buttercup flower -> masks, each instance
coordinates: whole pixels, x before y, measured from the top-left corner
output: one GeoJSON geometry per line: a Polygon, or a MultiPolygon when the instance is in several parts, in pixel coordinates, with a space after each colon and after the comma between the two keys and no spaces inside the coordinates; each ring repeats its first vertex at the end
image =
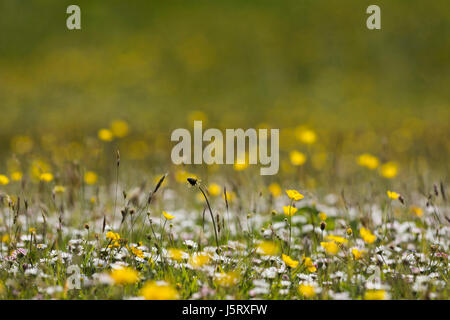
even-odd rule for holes
{"type": "Polygon", "coordinates": [[[296,201],[300,200],[304,198],[304,196],[297,191],[295,190],[286,190],[286,193],[291,200],[296,201]]]}
{"type": "Polygon", "coordinates": [[[339,250],[339,246],[334,241],[330,241],[328,242],[321,242],[320,244],[325,250],[328,254],[335,255],[339,250]]]}
{"type": "Polygon", "coordinates": [[[288,206],[283,206],[283,211],[286,216],[291,216],[295,214],[298,210],[296,207],[288,206]]]}
{"type": "Polygon", "coordinates": [[[376,236],[371,233],[371,231],[363,227],[361,227],[360,230],[360,234],[362,238],[365,242],[369,244],[373,243],[376,239],[376,236]]]}
{"type": "Polygon", "coordinates": [[[298,266],[299,262],[300,261],[294,260],[290,257],[288,255],[282,254],[282,259],[285,263],[285,264],[291,268],[296,268],[298,266]]]}

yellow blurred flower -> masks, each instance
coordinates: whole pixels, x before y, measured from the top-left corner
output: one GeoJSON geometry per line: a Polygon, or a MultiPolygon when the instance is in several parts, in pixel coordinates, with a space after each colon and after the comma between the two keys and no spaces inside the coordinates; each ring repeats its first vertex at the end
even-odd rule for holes
{"type": "Polygon", "coordinates": [[[220,195],[221,191],[221,186],[215,183],[210,183],[208,187],[208,193],[212,196],[214,197],[220,195]]]}
{"type": "Polygon", "coordinates": [[[233,271],[229,272],[222,272],[215,276],[215,280],[214,280],[217,285],[222,286],[229,287],[237,284],[239,280],[239,273],[236,271],[233,271]]]}
{"type": "Polygon", "coordinates": [[[299,210],[296,207],[288,206],[283,206],[283,211],[286,216],[292,216],[299,210]]]}
{"type": "Polygon", "coordinates": [[[23,174],[23,173],[19,171],[15,171],[11,173],[11,179],[14,181],[18,181],[22,180],[23,174]]]}
{"type": "Polygon", "coordinates": [[[268,188],[269,192],[271,193],[273,197],[277,197],[281,195],[282,190],[279,184],[277,183],[271,183],[268,188]]]}
{"type": "Polygon", "coordinates": [[[47,172],[51,171],[51,169],[48,163],[41,159],[36,159],[32,161],[30,168],[30,173],[32,178],[36,180],[40,180],[40,178],[41,174],[47,172]]]}
{"type": "Polygon", "coordinates": [[[348,240],[342,237],[333,235],[328,235],[324,238],[327,240],[332,240],[338,243],[345,244],[349,241],[348,240]]]}
{"type": "Polygon", "coordinates": [[[327,215],[323,212],[321,212],[318,214],[320,221],[325,221],[327,219],[327,215]]]}
{"type": "Polygon", "coordinates": [[[300,200],[304,198],[304,196],[297,191],[295,190],[285,190],[286,193],[290,199],[296,201],[300,200]]]}
{"type": "Polygon", "coordinates": [[[87,171],[84,175],[84,182],[89,185],[92,185],[96,183],[98,179],[98,175],[95,172],[91,171],[87,171]]]}
{"type": "Polygon", "coordinates": [[[129,248],[129,249],[133,255],[138,256],[136,257],[143,258],[144,256],[144,255],[143,251],[133,246],[132,246],[130,247],[129,248]]]}
{"type": "Polygon", "coordinates": [[[5,175],[1,175],[0,173],[0,185],[6,185],[10,183],[8,182],[10,182],[8,177],[5,175]]]}
{"type": "Polygon", "coordinates": [[[329,241],[327,242],[322,242],[320,243],[321,245],[325,250],[328,254],[334,255],[339,251],[339,247],[336,243],[335,241],[329,241]]]}
{"type": "Polygon", "coordinates": [[[53,174],[48,172],[44,173],[43,172],[40,176],[40,180],[46,182],[51,182],[54,178],[53,174]]]}
{"type": "Polygon", "coordinates": [[[27,153],[31,151],[33,147],[33,140],[28,136],[16,136],[12,138],[11,143],[11,147],[14,153],[23,154],[27,153]]]}
{"type": "MultiPolygon", "coordinates": [[[[122,138],[128,135],[129,131],[129,127],[127,123],[125,121],[121,120],[114,120],[110,125],[110,130],[114,136],[119,137],[117,138],[122,138]]],[[[110,140],[105,140],[108,141],[110,140]]]]}
{"type": "Polygon", "coordinates": [[[366,252],[365,250],[358,250],[357,248],[353,248],[352,251],[352,253],[355,259],[356,260],[360,259],[366,252]]]}
{"type": "Polygon", "coordinates": [[[198,252],[200,253],[196,253],[189,258],[189,261],[188,261],[191,266],[195,268],[199,268],[210,263],[211,259],[209,255],[208,254],[203,252],[198,252]]]}
{"type": "Polygon", "coordinates": [[[243,163],[239,163],[235,162],[233,166],[234,170],[238,171],[242,171],[246,169],[248,167],[248,163],[247,162],[243,163]]]}
{"type": "Polygon", "coordinates": [[[317,269],[313,263],[311,258],[309,257],[305,257],[304,256],[303,261],[309,272],[316,272],[317,270],[317,269]]]}
{"type": "Polygon", "coordinates": [[[289,256],[284,254],[282,254],[282,259],[286,265],[290,267],[291,268],[296,268],[298,266],[299,262],[300,261],[294,260],[289,256]]]}
{"type": "Polygon", "coordinates": [[[315,143],[317,139],[317,135],[316,134],[313,130],[301,126],[296,128],[295,133],[297,140],[305,144],[311,144],[315,143]]]}
{"type": "Polygon", "coordinates": [[[390,199],[394,199],[395,200],[399,198],[400,194],[396,193],[397,192],[389,191],[388,189],[387,194],[390,199]]]}
{"type": "MultiPolygon", "coordinates": [[[[232,202],[236,197],[236,193],[232,191],[228,191],[227,189],[226,194],[227,200],[228,202],[232,202]]],[[[222,194],[222,198],[225,199],[225,196],[223,192],[222,194]]]]}
{"type": "Polygon", "coordinates": [[[169,250],[168,248],[168,257],[173,260],[180,261],[184,258],[183,257],[186,253],[183,251],[179,249],[174,248],[170,248],[169,250]]]}
{"type": "Polygon", "coordinates": [[[367,300],[383,300],[386,298],[386,294],[385,290],[368,290],[365,292],[364,299],[367,300]]]}
{"type": "Polygon", "coordinates": [[[56,193],[64,193],[65,191],[65,187],[60,185],[56,185],[53,189],[53,192],[56,193]]]}
{"type": "Polygon", "coordinates": [[[314,286],[305,284],[301,284],[298,289],[299,293],[300,293],[306,298],[311,298],[315,296],[316,295],[314,286]]]}
{"type": "Polygon", "coordinates": [[[416,206],[411,206],[410,209],[412,213],[419,217],[421,217],[423,214],[423,210],[420,208],[416,206]]]}
{"type": "Polygon", "coordinates": [[[9,243],[10,239],[9,235],[8,234],[4,234],[1,239],[1,242],[4,243],[9,243]]]}
{"type": "Polygon", "coordinates": [[[171,220],[175,218],[176,217],[169,214],[165,211],[162,212],[164,217],[168,220],[171,220]]]}
{"type": "Polygon", "coordinates": [[[110,276],[113,280],[115,284],[122,285],[132,284],[137,282],[139,279],[139,275],[137,271],[133,269],[128,267],[123,267],[125,268],[115,269],[110,272],[110,276]]]}
{"type": "Polygon", "coordinates": [[[371,233],[371,231],[363,227],[361,227],[360,230],[360,234],[362,238],[365,242],[369,244],[373,243],[376,239],[376,236],[371,233]]]}
{"type": "Polygon", "coordinates": [[[291,163],[295,166],[299,166],[303,165],[306,161],[307,160],[306,155],[301,152],[297,151],[298,150],[294,150],[289,153],[291,163]]]}
{"type": "Polygon", "coordinates": [[[140,291],[140,295],[142,296],[147,300],[174,300],[178,298],[178,294],[177,290],[170,285],[165,283],[161,283],[150,281],[144,285],[140,291]]]}
{"type": "Polygon", "coordinates": [[[388,179],[394,178],[398,173],[398,165],[394,162],[387,162],[380,167],[380,174],[384,177],[388,179]]]}
{"type": "Polygon", "coordinates": [[[371,170],[372,170],[376,169],[379,165],[379,159],[376,157],[370,154],[366,153],[362,154],[357,158],[357,163],[361,166],[365,167],[371,170]]]}
{"type": "Polygon", "coordinates": [[[108,129],[100,129],[98,132],[98,137],[100,140],[108,142],[113,140],[114,136],[112,131],[108,129]]]}
{"type": "Polygon", "coordinates": [[[279,250],[279,246],[275,243],[270,241],[263,241],[259,244],[258,244],[256,252],[262,255],[274,255],[278,254],[279,250]]]}

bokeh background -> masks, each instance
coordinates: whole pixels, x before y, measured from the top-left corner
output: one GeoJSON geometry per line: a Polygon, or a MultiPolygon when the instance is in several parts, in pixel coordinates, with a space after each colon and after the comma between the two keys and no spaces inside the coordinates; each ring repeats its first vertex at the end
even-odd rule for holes
{"type": "Polygon", "coordinates": [[[449,71],[450,3],[446,0],[384,1],[348,0],[344,2],[324,0],[253,1],[239,0],[217,1],[75,1],[81,8],[82,31],[69,31],[66,27],[66,9],[73,1],[22,1],[0,0],[0,172],[7,173],[19,169],[25,172],[30,163],[43,157],[51,168],[67,161],[81,161],[94,170],[114,170],[114,149],[120,149],[122,157],[135,167],[162,171],[170,162],[170,134],[175,128],[192,126],[193,119],[204,120],[207,127],[230,128],[272,127],[281,129],[282,174],[294,171],[289,154],[294,148],[308,156],[304,171],[316,180],[308,180],[312,186],[328,183],[331,176],[343,179],[354,176],[355,157],[366,152],[375,155],[382,162],[395,161],[401,169],[398,174],[418,173],[443,181],[448,180],[450,75],[449,71]],[[382,29],[374,32],[366,28],[366,7],[377,3],[381,8],[382,29]],[[118,132],[108,146],[97,136],[100,129],[109,128],[113,121],[119,121],[118,132]],[[305,128],[314,132],[316,138],[312,144],[302,140],[301,133],[305,128]],[[111,155],[103,162],[105,149],[111,155]],[[322,170],[328,173],[320,180],[322,170]]]}

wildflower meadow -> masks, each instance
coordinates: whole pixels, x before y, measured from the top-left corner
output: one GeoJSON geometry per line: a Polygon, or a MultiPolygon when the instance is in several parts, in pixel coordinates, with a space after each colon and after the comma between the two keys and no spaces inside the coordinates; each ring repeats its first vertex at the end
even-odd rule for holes
{"type": "Polygon", "coordinates": [[[448,34],[448,1],[410,1],[423,20],[404,15],[406,5],[395,2],[381,4],[381,29],[367,29],[367,5],[351,0],[347,5],[330,1],[262,1],[190,2],[177,5],[164,2],[138,1],[132,5],[117,0],[104,2],[79,1],[81,29],[66,27],[68,1],[29,3],[0,1],[5,16],[0,32],[0,299],[143,300],[447,300],[450,296],[448,255],[450,248],[449,165],[450,140],[448,34]],[[225,148],[226,131],[242,128],[244,145],[256,144],[226,163],[225,159],[235,148],[225,148]],[[182,153],[178,153],[172,132],[181,128],[187,133],[182,153]],[[223,143],[212,152],[207,146],[212,141],[223,143]],[[200,136],[195,132],[198,125],[204,126],[200,136]]]}

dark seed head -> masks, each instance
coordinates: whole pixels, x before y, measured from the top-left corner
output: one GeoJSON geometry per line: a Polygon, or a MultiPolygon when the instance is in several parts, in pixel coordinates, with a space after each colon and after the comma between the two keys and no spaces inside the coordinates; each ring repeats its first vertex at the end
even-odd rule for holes
{"type": "Polygon", "coordinates": [[[194,178],[187,178],[187,180],[191,186],[196,186],[198,182],[198,180],[194,178]]]}

